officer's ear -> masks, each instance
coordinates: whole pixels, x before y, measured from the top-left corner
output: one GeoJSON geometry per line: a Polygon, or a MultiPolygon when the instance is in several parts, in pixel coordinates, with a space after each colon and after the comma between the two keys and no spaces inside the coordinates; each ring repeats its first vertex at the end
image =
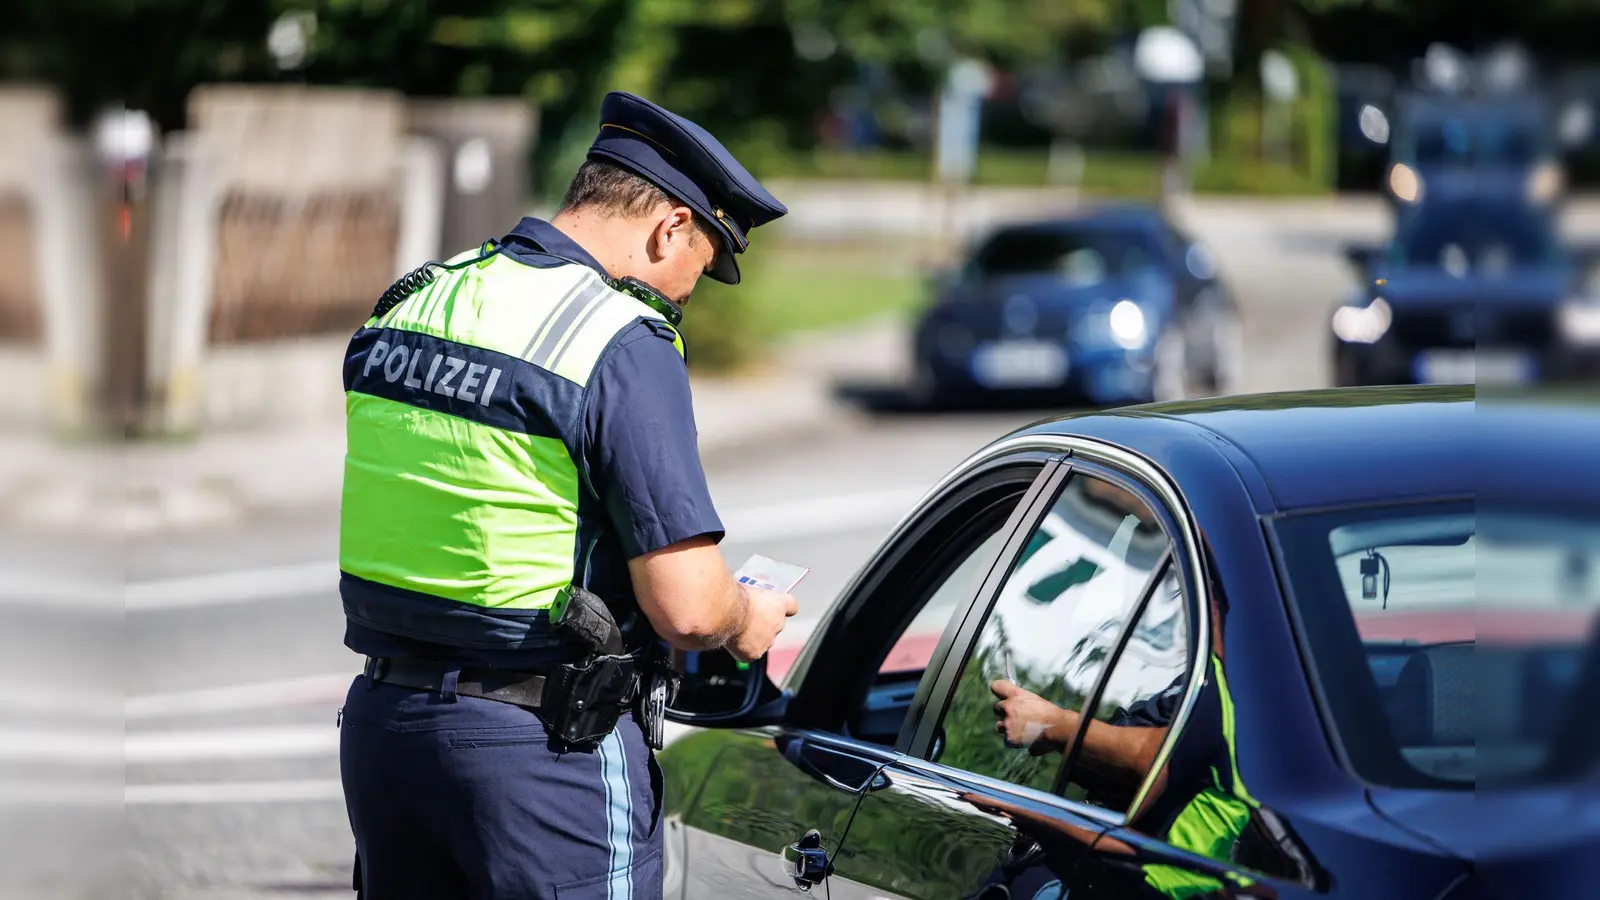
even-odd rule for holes
{"type": "Polygon", "coordinates": [[[671,256],[689,251],[695,243],[696,224],[692,210],[685,206],[669,205],[664,208],[652,233],[651,250],[654,261],[659,261],[671,256]]]}

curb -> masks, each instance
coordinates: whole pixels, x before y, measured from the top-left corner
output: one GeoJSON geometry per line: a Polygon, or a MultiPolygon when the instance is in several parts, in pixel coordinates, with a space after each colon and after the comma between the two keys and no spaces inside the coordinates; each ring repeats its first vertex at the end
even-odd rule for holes
{"type": "MultiPolygon", "coordinates": [[[[28,450],[9,455],[13,465],[0,471],[0,531],[105,539],[184,533],[239,526],[256,517],[336,507],[342,483],[343,422],[253,434],[240,432],[206,435],[190,445],[112,446],[83,450],[55,447],[43,435],[23,442],[28,450]]],[[[739,454],[756,447],[782,445],[848,422],[853,414],[836,403],[825,379],[772,375],[746,379],[704,379],[693,384],[702,457],[708,460],[739,454]]]]}

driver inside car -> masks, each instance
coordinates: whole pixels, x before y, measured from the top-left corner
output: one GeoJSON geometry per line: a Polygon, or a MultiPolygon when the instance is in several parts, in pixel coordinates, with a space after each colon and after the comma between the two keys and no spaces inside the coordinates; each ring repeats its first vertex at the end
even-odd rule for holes
{"type": "MultiPolygon", "coordinates": [[[[1228,608],[1220,586],[1214,583],[1209,592],[1213,620],[1208,674],[1181,736],[1138,809],[1129,810],[1129,821],[1144,833],[1162,838],[1175,846],[1219,860],[1231,860],[1259,805],[1244,786],[1237,767],[1233,706],[1222,664],[1222,622],[1228,608]]],[[[1183,674],[1159,692],[1126,708],[1118,708],[1107,722],[1092,718],[1083,733],[1075,770],[1090,773],[1104,791],[1091,791],[1090,802],[1097,792],[1132,798],[1152,767],[1182,702],[1187,674],[1183,674]]],[[[1059,707],[1004,678],[989,685],[995,697],[996,730],[1009,747],[1026,749],[1036,756],[1058,751],[1067,756],[1079,735],[1082,714],[1059,707]]],[[[1214,880],[1185,870],[1159,865],[1143,865],[1144,882],[1169,897],[1199,896],[1221,886],[1214,880]]]]}

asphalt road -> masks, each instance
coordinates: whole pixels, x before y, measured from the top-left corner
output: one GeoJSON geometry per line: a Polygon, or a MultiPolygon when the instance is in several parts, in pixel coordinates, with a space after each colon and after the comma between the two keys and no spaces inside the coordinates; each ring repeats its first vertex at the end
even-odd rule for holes
{"type": "MultiPolygon", "coordinates": [[[[224,532],[141,538],[73,555],[72,572],[107,586],[108,603],[0,608],[0,649],[13,664],[0,675],[0,782],[0,838],[17,864],[0,873],[0,897],[127,897],[184,900],[348,897],[351,841],[339,792],[335,713],[358,662],[341,644],[342,618],[333,589],[337,518],[332,503],[300,515],[224,532]],[[51,671],[44,683],[17,672],[51,671]]],[[[987,441],[1040,415],[1036,410],[945,415],[841,415],[827,429],[802,442],[707,459],[714,494],[730,530],[725,555],[734,567],[753,551],[814,568],[800,588],[799,630],[816,619],[903,512],[944,472],[987,441]]],[[[1265,214],[1257,207],[1220,203],[1191,215],[1191,224],[1216,250],[1242,305],[1248,351],[1244,387],[1251,391],[1304,388],[1326,384],[1325,316],[1352,281],[1336,251],[1338,240],[1377,236],[1383,223],[1375,204],[1319,204],[1265,214]]],[[[60,570],[60,548],[10,539],[0,544],[0,566],[13,580],[48,585],[42,574],[60,570]]]]}
{"type": "MultiPolygon", "coordinates": [[[[330,509],[294,521],[263,524],[246,532],[140,542],[127,548],[128,610],[125,626],[126,756],[129,896],[144,898],[346,897],[351,845],[338,788],[336,710],[358,662],[341,644],[342,616],[329,584],[337,525],[330,509]]],[[[992,437],[1036,415],[1019,411],[929,419],[849,420],[806,444],[709,462],[715,497],[731,531],[725,555],[736,568],[752,551],[813,567],[797,593],[802,601],[797,630],[816,618],[903,512],[944,472],[992,437]]]]}

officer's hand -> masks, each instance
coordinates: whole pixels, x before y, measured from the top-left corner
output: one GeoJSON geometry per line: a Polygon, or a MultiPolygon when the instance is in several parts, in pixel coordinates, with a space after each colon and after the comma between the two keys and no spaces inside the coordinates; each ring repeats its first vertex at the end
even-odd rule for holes
{"type": "Polygon", "coordinates": [[[740,584],[747,603],[742,631],[726,646],[730,653],[740,662],[752,662],[766,654],[784,628],[788,619],[798,612],[798,601],[794,596],[740,584]]]}

